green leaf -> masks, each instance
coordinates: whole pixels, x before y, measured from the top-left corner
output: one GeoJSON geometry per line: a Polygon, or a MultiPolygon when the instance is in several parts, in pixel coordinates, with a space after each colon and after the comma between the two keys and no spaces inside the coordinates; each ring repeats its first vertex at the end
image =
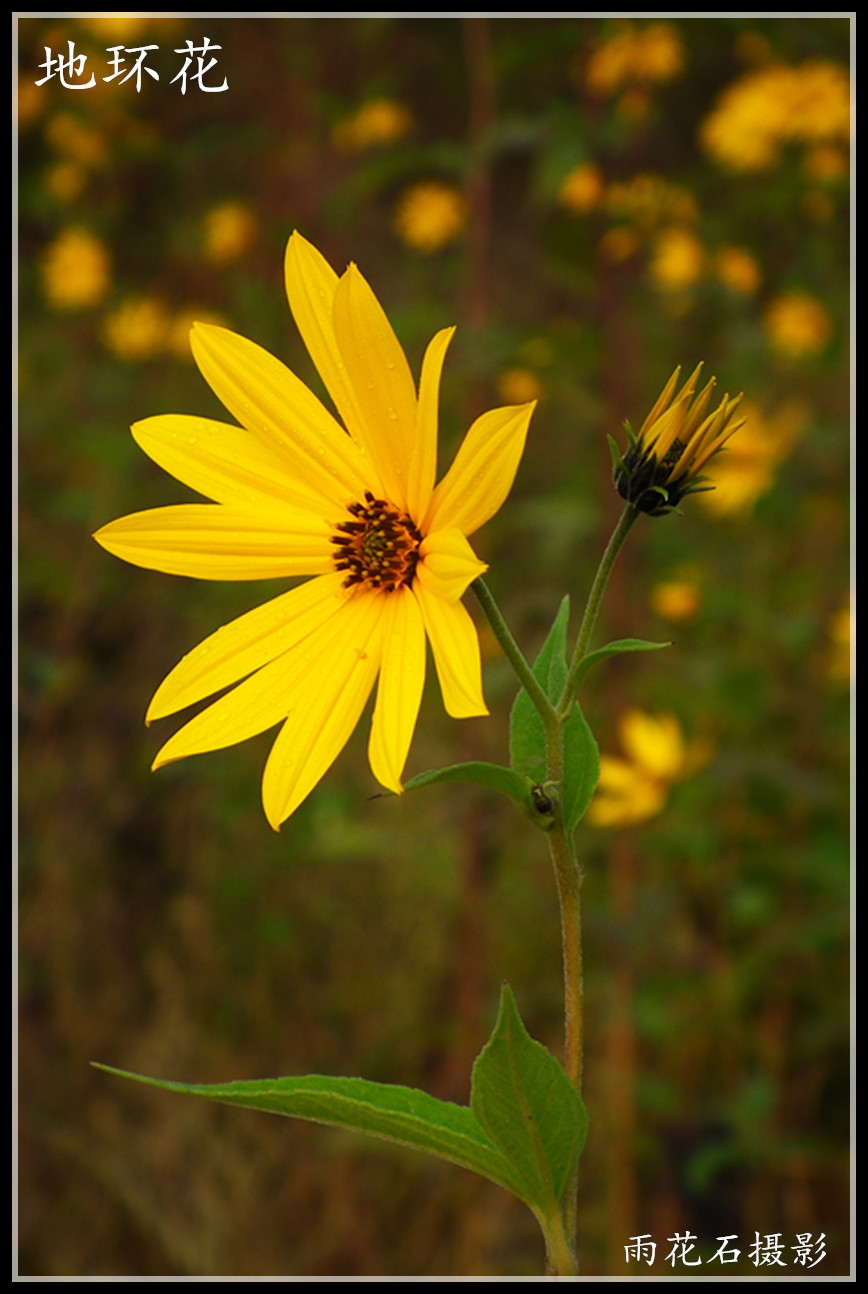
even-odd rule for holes
{"type": "MultiPolygon", "coordinates": [[[[510,756],[513,769],[519,774],[535,783],[542,783],[546,776],[546,741],[543,721],[526,690],[522,687],[517,696],[512,709],[510,723],[510,756]]],[[[535,677],[552,703],[557,705],[567,678],[566,641],[569,612],[569,598],[565,596],[549,633],[532,668],[535,677]]]]}
{"type": "Polygon", "coordinates": [[[615,641],[584,656],[577,670],[576,681],[577,687],[592,665],[610,656],[627,652],[658,650],[672,645],[667,642],[659,643],[633,638],[627,638],[615,641]]]}
{"type": "MultiPolygon", "coordinates": [[[[565,750],[564,761],[563,816],[568,835],[572,832],[588,808],[599,780],[600,760],[597,744],[577,700],[564,729],[565,750]]],[[[632,638],[615,641],[586,655],[579,665],[576,676],[577,688],[592,665],[610,656],[626,652],[656,650],[669,645],[632,638]]]]}
{"type": "Polygon", "coordinates": [[[209,1085],[189,1084],[160,1080],[97,1064],[101,1070],[159,1088],[224,1103],[312,1121],[374,1135],[440,1157],[490,1179],[531,1205],[521,1178],[497,1144],[493,1144],[470,1108],[436,1099],[426,1093],[408,1087],[370,1082],[362,1079],[312,1075],[209,1085]]]}
{"type": "Polygon", "coordinates": [[[562,794],[563,816],[567,835],[571,834],[586,811],[593,797],[600,775],[600,759],[597,743],[577,701],[564,728],[564,782],[562,794]]]}
{"type": "Polygon", "coordinates": [[[462,781],[484,785],[496,790],[516,802],[526,811],[530,811],[528,784],[512,769],[482,761],[470,761],[419,774],[408,780],[404,785],[405,792],[436,783],[462,781]]]}
{"type": "Polygon", "coordinates": [[[521,1184],[521,1196],[543,1216],[550,1219],[557,1214],[563,1194],[573,1175],[587,1135],[587,1116],[582,1100],[561,1065],[547,1049],[529,1036],[520,1018],[511,990],[504,984],[498,1018],[493,1034],[474,1064],[472,1082],[471,1108],[483,1130],[503,1154],[521,1184]]]}

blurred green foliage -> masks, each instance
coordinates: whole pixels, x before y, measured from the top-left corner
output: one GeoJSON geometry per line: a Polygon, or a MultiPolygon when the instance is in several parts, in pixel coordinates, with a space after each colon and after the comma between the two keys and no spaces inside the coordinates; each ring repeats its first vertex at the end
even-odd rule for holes
{"type": "MultiPolygon", "coordinates": [[[[490,585],[527,655],[536,654],[565,591],[580,603],[617,513],[605,435],[640,422],[675,365],[705,360],[727,391],[745,390],[758,425],[794,408],[794,431],[767,451],[744,429],[746,502],[720,513],[691,498],[680,516],[637,525],[614,576],[599,637],[673,638],[671,651],[615,660],[595,670],[583,703],[604,752],[615,753],[625,711],[672,712],[704,761],[670,787],[665,812],[639,828],[578,830],[585,877],[588,1147],[582,1162],[580,1252],[583,1274],[623,1274],[626,1241],[652,1234],[661,1274],[673,1234],[691,1232],[707,1262],[723,1235],[739,1235],[743,1258],[724,1273],[754,1274],[749,1245],[780,1232],[790,1275],[797,1234],[826,1235],[820,1276],[846,1275],[849,1261],[849,714],[846,609],[849,581],[849,154],[835,93],[849,66],[850,24],[843,18],[703,18],[622,24],[603,18],[166,18],[108,15],[19,19],[20,1026],[19,1271],[28,1276],[537,1274],[543,1254],[532,1216],[497,1188],[444,1165],[337,1133],[130,1088],[88,1068],[90,1060],[199,1083],[316,1071],[410,1084],[462,1102],[506,977],[532,1034],[559,1052],[561,1000],[558,910],[544,849],[529,824],[479,788],[432,787],[401,800],[379,798],[365,758],[365,723],[319,788],[276,837],[262,815],[258,786],[269,738],[150,774],[147,766],[164,737],[141,726],[147,701],[166,672],[197,640],[278,589],[193,583],[127,567],[98,550],[89,534],[116,515],[185,498],[134,446],[127,425],[157,412],[222,414],[176,339],[190,317],[216,318],[271,350],[319,389],[282,296],[282,249],[296,226],[340,269],[356,259],[389,313],[415,369],[434,330],[458,322],[442,389],[442,465],[481,408],[541,395],[513,496],[478,538],[490,585]],[[749,170],[711,153],[701,131],[727,91],[748,82],[747,140],[766,142],[771,158],[749,170]],[[113,78],[110,48],[147,46],[160,81],[113,78]],[[97,79],[88,90],[46,75],[46,48],[69,59],[69,40],[97,79]],[[181,49],[208,36],[217,65],[180,94],[181,49]],[[693,589],[690,614],[666,620],[654,591],[673,581],[693,589]],[[440,185],[419,207],[430,245],[422,251],[404,204],[418,183],[440,185]],[[58,241],[83,230],[101,252],[61,261],[58,241]],[[126,302],[146,299],[148,312],[118,316],[126,302]]],[[[407,774],[463,759],[504,760],[514,681],[483,629],[488,720],[447,720],[431,680],[407,774]]]]}

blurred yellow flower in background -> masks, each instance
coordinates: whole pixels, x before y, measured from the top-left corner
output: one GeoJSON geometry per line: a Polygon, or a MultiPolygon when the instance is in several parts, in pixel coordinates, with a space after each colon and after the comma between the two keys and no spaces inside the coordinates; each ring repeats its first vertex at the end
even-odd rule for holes
{"type": "Polygon", "coordinates": [[[544,395],[544,388],[539,378],[534,373],[527,369],[516,367],[505,370],[500,376],[497,385],[499,397],[509,404],[524,404],[533,401],[540,401],[544,395]]]}
{"type": "MultiPolygon", "coordinates": [[[[147,13],[127,12],[108,12],[99,14],[92,14],[81,20],[95,35],[118,43],[137,36],[147,29],[149,20],[156,15],[147,13]]],[[[161,26],[165,29],[176,24],[175,20],[165,18],[160,14],[161,26]]]]}
{"type": "Polygon", "coordinates": [[[95,305],[102,299],[109,285],[110,257],[103,243],[84,229],[74,228],[63,231],[47,250],[42,261],[43,290],[51,305],[60,310],[75,310],[95,305]]]}
{"type": "Polygon", "coordinates": [[[846,604],[833,617],[829,631],[831,645],[828,664],[829,679],[837,683],[849,683],[851,675],[851,610],[850,599],[848,596],[846,604]]]}
{"type": "Polygon", "coordinates": [[[771,344],[776,351],[790,358],[796,359],[821,352],[828,345],[832,331],[831,319],[824,306],[815,298],[801,291],[791,291],[774,300],[765,313],[764,322],[771,344]]]}
{"type": "Polygon", "coordinates": [[[657,584],[652,590],[650,600],[654,611],[664,619],[676,622],[687,620],[695,615],[700,605],[700,591],[695,581],[674,579],[657,584]]]}
{"type": "Polygon", "coordinates": [[[690,231],[683,228],[670,228],[662,232],[657,238],[649,267],[651,276],[659,287],[666,291],[679,291],[691,286],[702,276],[705,259],[704,249],[698,238],[690,231]]]}
{"type": "Polygon", "coordinates": [[[810,178],[822,183],[832,183],[847,176],[849,169],[849,157],[839,148],[824,144],[812,148],[806,153],[803,163],[803,170],[810,178]]]}
{"type": "Polygon", "coordinates": [[[466,222],[467,204],[463,194],[454,187],[438,181],[420,183],[407,190],[399,202],[395,217],[395,226],[399,235],[406,244],[425,254],[434,252],[459,236],[466,222]]]}
{"type": "Polygon", "coordinates": [[[604,193],[604,183],[602,173],[599,167],[592,163],[583,163],[570,171],[563,181],[558,192],[558,200],[561,205],[571,210],[581,213],[587,212],[599,205],[604,193]]]}
{"type": "Polygon", "coordinates": [[[87,182],[87,174],[80,165],[72,161],[64,161],[49,169],[45,176],[45,187],[52,196],[63,202],[70,202],[76,199],[82,192],[87,182]]]}
{"type": "Polygon", "coordinates": [[[203,224],[203,247],[206,258],[211,262],[217,264],[227,263],[243,254],[248,248],[256,233],[256,221],[249,209],[241,202],[229,201],[220,204],[206,214],[203,224]]]}
{"type": "Polygon", "coordinates": [[[683,45],[676,29],[670,25],[661,23],[653,23],[641,31],[635,45],[634,58],[636,78],[663,83],[672,79],[682,70],[684,59],[683,45]]]}
{"type": "Polygon", "coordinates": [[[616,225],[607,231],[600,240],[599,247],[600,254],[604,259],[616,264],[625,261],[635,254],[640,245],[639,237],[634,229],[623,225],[616,225]]]}
{"type": "Polygon", "coordinates": [[[718,278],[729,290],[740,295],[752,295],[757,289],[761,280],[760,268],[754,257],[744,249],[732,246],[721,247],[716,256],[714,268],[718,278]]]}
{"type": "Polygon", "coordinates": [[[45,99],[40,90],[32,81],[20,80],[17,90],[17,107],[16,116],[18,128],[29,126],[37,119],[45,103],[45,99]]]}
{"type": "Polygon", "coordinates": [[[625,219],[646,230],[659,226],[662,222],[684,224],[697,218],[698,212],[696,201],[692,193],[683,186],[671,184],[658,175],[641,171],[629,180],[613,183],[606,189],[605,200],[606,211],[615,219],[625,219]]]}
{"type": "Polygon", "coordinates": [[[126,301],[106,318],[103,328],[103,337],[106,345],[119,359],[136,361],[150,358],[165,348],[170,328],[169,315],[164,305],[156,299],[145,297],[126,301]]]}
{"type": "Polygon", "coordinates": [[[106,160],[107,146],[103,133],[83,121],[73,113],[63,112],[54,115],[47,124],[45,132],[46,138],[53,147],[68,158],[86,166],[97,166],[106,160]]]}
{"type": "Polygon", "coordinates": [[[385,97],[365,102],[354,115],[338,124],[332,131],[332,142],[339,151],[347,153],[361,152],[371,147],[389,144],[403,138],[412,128],[412,117],[408,109],[400,103],[385,97]]]}
{"type": "Polygon", "coordinates": [[[672,79],[682,70],[684,59],[683,46],[677,30],[669,24],[653,23],[643,28],[624,23],[610,36],[602,41],[594,52],[587,67],[586,84],[592,92],[601,96],[612,94],[628,83],[663,83],[672,79]]]}
{"type": "Polygon", "coordinates": [[[618,725],[619,740],[627,759],[602,755],[599,784],[586,816],[592,825],[609,828],[633,825],[656,816],[664,807],[672,784],[706,762],[710,755],[707,748],[697,744],[687,749],[677,719],[669,713],[653,715],[633,709],[623,715],[618,725]]]}
{"type": "Polygon", "coordinates": [[[811,143],[842,142],[849,139],[850,87],[846,68],[831,61],[815,60],[798,67],[776,64],[750,73],[726,89],[700,128],[700,140],[704,148],[719,162],[735,170],[748,171],[766,169],[778,163],[784,145],[791,142],[811,143]]]}
{"type": "Polygon", "coordinates": [[[710,512],[720,515],[747,511],[773,486],[777,467],[788,455],[807,424],[810,410],[803,404],[792,400],[771,416],[747,400],[742,408],[746,423],[740,434],[715,461],[715,489],[702,494],[701,501],[710,512]]]}

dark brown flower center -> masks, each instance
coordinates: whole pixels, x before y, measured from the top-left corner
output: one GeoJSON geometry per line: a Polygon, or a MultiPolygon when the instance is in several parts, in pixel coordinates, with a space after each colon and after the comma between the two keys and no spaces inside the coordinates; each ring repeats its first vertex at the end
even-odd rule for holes
{"type": "Polygon", "coordinates": [[[410,518],[385,500],[377,499],[368,490],[364,501],[351,504],[348,509],[353,519],[338,524],[330,542],[335,545],[335,567],[347,573],[343,583],[346,588],[360,583],[372,588],[394,591],[403,584],[411,585],[417,566],[422,535],[410,518]]]}

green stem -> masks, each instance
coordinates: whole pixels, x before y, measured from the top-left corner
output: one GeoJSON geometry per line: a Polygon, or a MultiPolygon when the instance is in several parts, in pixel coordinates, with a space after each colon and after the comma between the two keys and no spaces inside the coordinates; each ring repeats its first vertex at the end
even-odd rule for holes
{"type": "MultiPolygon", "coordinates": [[[[561,919],[564,990],[564,1069],[581,1096],[583,1068],[583,977],[581,911],[581,874],[559,805],[555,820],[547,834],[550,855],[555,875],[561,919]]],[[[578,1173],[577,1169],[564,1193],[562,1210],[567,1239],[574,1263],[577,1237],[577,1205],[578,1173]]],[[[563,777],[564,751],[563,722],[557,722],[557,742],[548,744],[548,777],[560,785],[563,777]]],[[[555,1274],[570,1274],[579,1270],[577,1264],[574,1269],[559,1270],[555,1274]]]]}
{"type": "MultiPolygon", "coordinates": [[[[548,834],[549,848],[557,883],[562,925],[565,1019],[565,1070],[581,1096],[583,1073],[583,971],[581,925],[581,874],[571,841],[560,813],[548,834]]],[[[621,516],[603,555],[591,587],[562,695],[556,708],[556,725],[547,725],[547,770],[549,779],[561,785],[564,773],[564,726],[571,712],[580,680],[580,667],[587,653],[606,587],[618,553],[640,512],[629,503],[621,516]]],[[[563,1215],[570,1251],[575,1259],[577,1235],[577,1202],[578,1174],[577,1170],[564,1196],[563,1215]]]]}
{"type": "Polygon", "coordinates": [[[529,665],[513,637],[495,601],[483,579],[480,577],[473,581],[472,587],[498,641],[517,676],[542,718],[548,732],[555,718],[555,708],[534,675],[529,665]]]}
{"type": "Polygon", "coordinates": [[[561,822],[557,822],[546,834],[555,875],[560,904],[562,932],[565,994],[565,1015],[564,1066],[567,1074],[580,1093],[582,1084],[583,1031],[582,1026],[582,992],[583,986],[581,928],[581,875],[572,845],[561,822]]]}
{"type": "Polygon", "coordinates": [[[571,711],[577,690],[579,670],[587,650],[598,617],[603,595],[620,549],[640,512],[633,504],[628,504],[621,516],[601,560],[591,588],[573,654],[566,683],[557,707],[558,717],[565,721],[571,711]]]}
{"type": "Polygon", "coordinates": [[[574,1240],[561,1215],[556,1212],[550,1218],[537,1215],[545,1238],[546,1246],[547,1276],[578,1276],[579,1270],[574,1250],[574,1240]]]}
{"type": "MultiPolygon", "coordinates": [[[[581,669],[599,614],[602,599],[618,553],[640,512],[634,505],[628,504],[621,516],[601,560],[590,591],[562,695],[555,707],[540,685],[509,630],[485,582],[480,577],[472,585],[501,648],[543,720],[546,738],[547,773],[548,781],[562,791],[565,768],[564,728],[571,713],[581,676],[581,669]]],[[[547,825],[547,836],[558,892],[562,930],[565,1018],[564,1069],[581,1095],[583,1068],[583,978],[581,928],[581,874],[563,817],[562,799],[558,801],[553,818],[547,825]]],[[[547,1234],[550,1270],[554,1275],[571,1275],[579,1273],[575,1255],[577,1227],[577,1172],[565,1193],[562,1212],[563,1230],[556,1238],[547,1234]]]]}

